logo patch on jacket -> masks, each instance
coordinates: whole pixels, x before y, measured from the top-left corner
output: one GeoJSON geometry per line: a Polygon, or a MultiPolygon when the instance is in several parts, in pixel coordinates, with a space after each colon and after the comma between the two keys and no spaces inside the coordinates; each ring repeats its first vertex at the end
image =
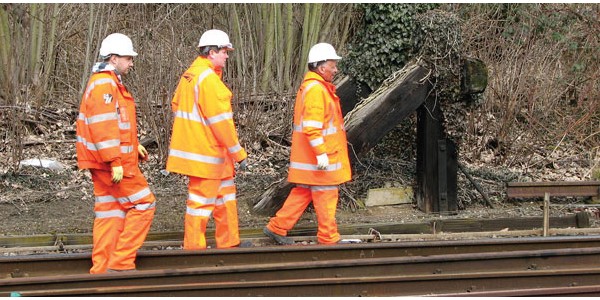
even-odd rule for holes
{"type": "Polygon", "coordinates": [[[103,97],[105,104],[107,104],[111,103],[113,98],[112,94],[104,94],[103,97]]]}

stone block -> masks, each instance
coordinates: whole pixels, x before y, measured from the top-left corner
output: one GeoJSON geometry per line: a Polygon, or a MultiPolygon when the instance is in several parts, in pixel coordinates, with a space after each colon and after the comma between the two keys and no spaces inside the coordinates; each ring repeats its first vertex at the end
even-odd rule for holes
{"type": "Polygon", "coordinates": [[[365,204],[367,207],[372,206],[397,205],[398,204],[408,204],[412,203],[413,195],[413,191],[412,187],[391,187],[389,188],[378,188],[369,190],[365,204]]]}

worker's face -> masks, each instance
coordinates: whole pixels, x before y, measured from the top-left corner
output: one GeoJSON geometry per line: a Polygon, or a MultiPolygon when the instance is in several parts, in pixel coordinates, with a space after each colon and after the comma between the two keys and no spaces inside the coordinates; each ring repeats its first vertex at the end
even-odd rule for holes
{"type": "Polygon", "coordinates": [[[221,68],[225,67],[226,61],[228,58],[228,50],[224,48],[217,51],[215,51],[211,50],[208,58],[210,59],[213,65],[217,68],[221,68]]]}
{"type": "Polygon", "coordinates": [[[324,80],[328,82],[332,82],[335,76],[338,72],[337,65],[337,61],[335,60],[329,60],[319,66],[318,69],[318,73],[322,76],[324,80]]]}
{"type": "Polygon", "coordinates": [[[131,56],[123,56],[113,55],[110,61],[111,63],[115,68],[119,74],[124,75],[128,74],[129,70],[133,67],[133,57],[131,56]]]}

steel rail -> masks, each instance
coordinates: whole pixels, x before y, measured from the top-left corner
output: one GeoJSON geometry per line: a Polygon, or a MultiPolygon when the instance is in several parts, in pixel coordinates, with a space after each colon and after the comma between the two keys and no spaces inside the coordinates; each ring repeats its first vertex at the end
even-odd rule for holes
{"type": "Polygon", "coordinates": [[[432,296],[451,293],[536,288],[551,288],[568,286],[576,283],[581,286],[597,286],[600,268],[582,268],[584,269],[516,271],[512,272],[475,272],[460,274],[406,275],[370,276],[335,278],[281,279],[242,281],[205,282],[131,285],[56,289],[22,291],[17,294],[21,296],[165,296],[200,296],[205,297],[224,296],[228,297],[271,296],[307,296],[314,297],[337,296],[432,296]]]}
{"type": "Polygon", "coordinates": [[[490,291],[451,293],[433,295],[437,297],[515,297],[519,296],[522,297],[527,296],[531,297],[550,296],[575,297],[581,297],[600,296],[600,285],[591,285],[581,286],[573,285],[575,286],[561,287],[539,288],[515,289],[490,291]]]}
{"type": "MultiPolygon", "coordinates": [[[[236,282],[260,282],[290,280],[325,280],[347,278],[370,278],[390,276],[420,277],[434,275],[440,275],[460,277],[466,274],[509,274],[521,272],[543,271],[558,273],[575,270],[600,269],[597,258],[600,253],[600,248],[584,248],[580,249],[563,249],[516,251],[489,253],[470,253],[446,255],[372,258],[358,259],[343,259],[323,261],[243,265],[227,267],[210,267],[154,270],[96,275],[82,275],[48,276],[0,280],[0,297],[3,293],[18,292],[23,295],[36,290],[63,292],[69,295],[67,291],[112,288],[117,289],[130,286],[172,286],[184,284],[204,283],[209,285],[236,282]]],[[[572,281],[562,282],[563,286],[573,283],[572,281]]],[[[486,283],[486,286],[493,286],[493,283],[486,283]]]]}
{"type": "MultiPolygon", "coordinates": [[[[533,231],[525,235],[539,235],[534,232],[544,224],[540,210],[540,217],[512,218],[486,219],[440,219],[419,223],[407,223],[403,224],[391,223],[374,223],[341,225],[337,227],[342,236],[352,236],[361,235],[364,240],[373,240],[377,237],[370,233],[375,229],[378,235],[402,235],[404,240],[409,240],[424,234],[436,235],[440,233],[465,234],[487,232],[497,232],[497,234],[511,234],[502,231],[509,227],[511,232],[518,231],[533,231]]],[[[37,253],[42,252],[74,250],[84,248],[90,248],[92,243],[92,234],[49,234],[22,236],[0,236],[0,253],[13,254],[17,252],[26,252],[37,253]]],[[[599,229],[589,228],[590,224],[589,215],[583,211],[578,213],[559,217],[551,217],[552,224],[560,236],[560,231],[569,231],[573,234],[579,234],[572,231],[599,229]]],[[[182,245],[183,231],[175,232],[150,232],[147,237],[145,245],[151,247],[155,245],[174,245],[178,246],[182,245]]],[[[314,238],[316,234],[316,227],[298,227],[288,232],[292,237],[303,240],[314,238]]],[[[265,238],[261,229],[251,228],[240,228],[240,236],[242,240],[260,240],[265,238]]],[[[207,242],[214,247],[214,229],[207,229],[207,242]]]]}
{"type": "MultiPolygon", "coordinates": [[[[240,265],[274,263],[323,261],[341,259],[355,259],[393,257],[426,256],[445,254],[477,253],[527,250],[600,247],[600,236],[560,236],[558,237],[506,238],[446,241],[396,242],[328,245],[310,245],[258,247],[247,248],[213,249],[191,251],[181,250],[139,251],[136,262],[138,270],[174,269],[185,267],[233,266],[240,265]]],[[[0,257],[0,278],[6,279],[10,278],[48,276],[59,272],[63,275],[76,274],[87,274],[91,266],[91,257],[89,253],[73,253],[69,254],[53,254],[0,257]]]]}

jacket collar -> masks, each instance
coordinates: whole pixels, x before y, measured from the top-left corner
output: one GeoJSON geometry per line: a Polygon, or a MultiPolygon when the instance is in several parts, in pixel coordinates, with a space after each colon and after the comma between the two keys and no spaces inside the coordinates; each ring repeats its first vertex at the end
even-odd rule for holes
{"type": "Polygon", "coordinates": [[[322,84],[333,94],[335,94],[336,89],[335,85],[326,81],[325,81],[323,77],[317,73],[312,71],[308,71],[305,75],[303,82],[309,81],[310,80],[314,80],[318,81],[322,84]]]}
{"type": "Polygon", "coordinates": [[[191,68],[198,67],[207,67],[212,69],[219,77],[220,78],[222,78],[222,68],[216,68],[209,59],[206,58],[201,56],[198,56],[194,61],[191,66],[191,68]]]}
{"type": "Polygon", "coordinates": [[[92,69],[92,73],[107,72],[111,72],[115,74],[120,82],[122,82],[122,80],[121,76],[118,72],[114,66],[106,62],[99,62],[95,63],[92,69]]]}

